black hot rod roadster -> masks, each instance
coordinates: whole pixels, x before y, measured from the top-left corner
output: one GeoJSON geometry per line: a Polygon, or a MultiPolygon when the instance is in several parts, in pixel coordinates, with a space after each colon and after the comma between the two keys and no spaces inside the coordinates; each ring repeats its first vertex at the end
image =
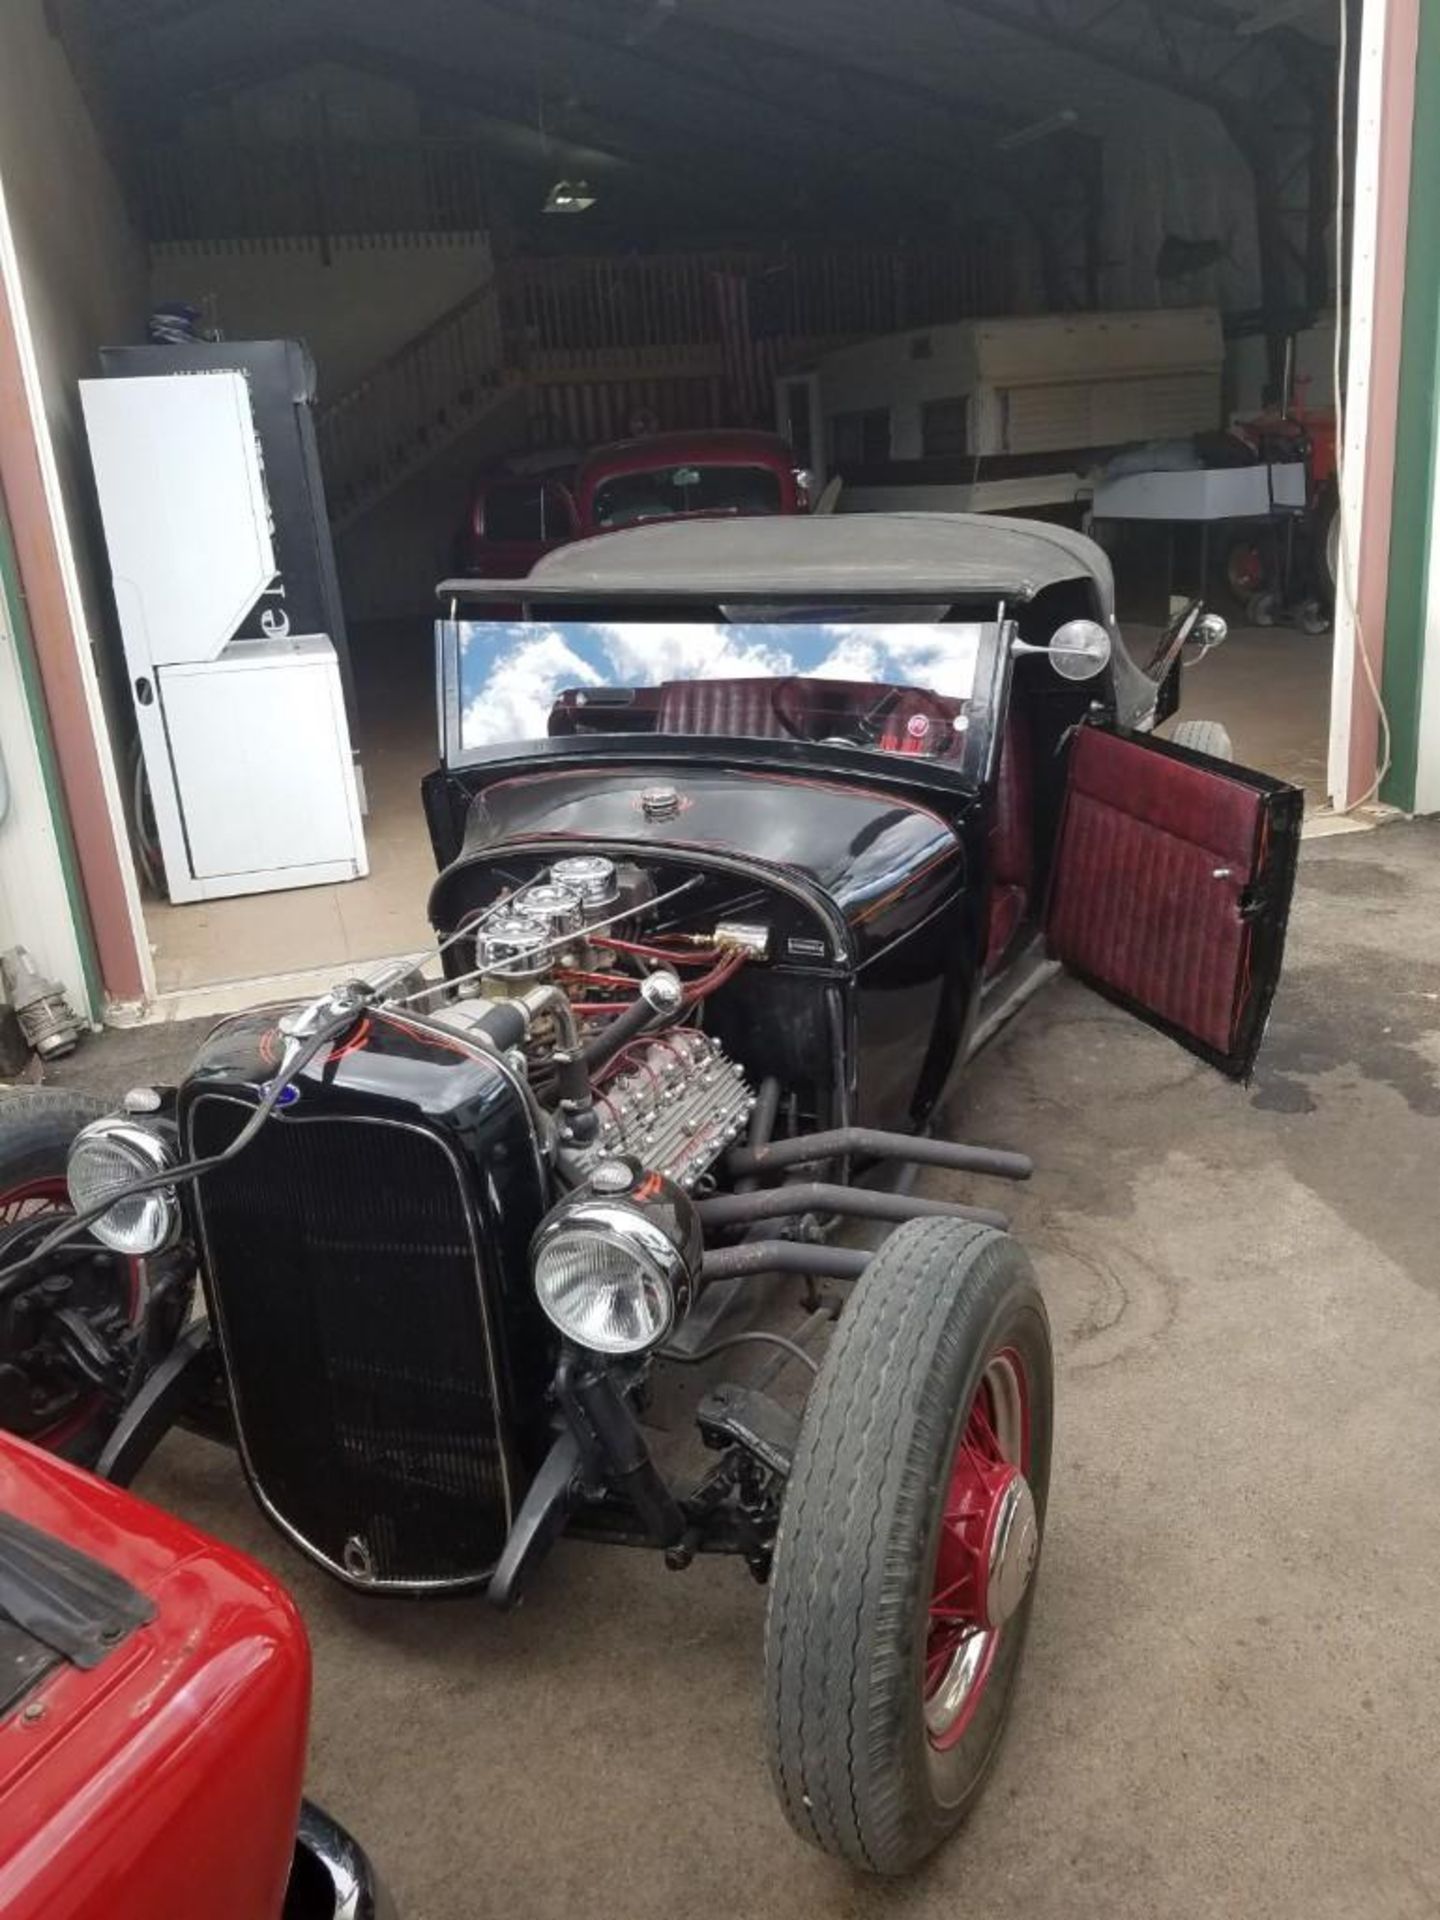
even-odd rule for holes
{"type": "Polygon", "coordinates": [[[289,1540],[352,1588],[419,1594],[474,1588],[513,1604],[560,1533],[657,1547],[677,1570],[712,1552],[737,1553],[769,1588],[764,1697],[772,1768],[787,1815],[801,1834],[866,1869],[905,1870],[959,1823],[997,1751],[1034,1596],[1051,1464],[1052,1365],[1046,1315],[1026,1257],[988,1207],[909,1192],[917,1165],[1013,1180],[1031,1171],[1021,1153],[951,1143],[939,1123],[959,1067],[1060,962],[1233,1075],[1252,1063],[1279,969],[1301,814],[1297,791],[1150,733],[1176,706],[1181,662],[1224,632],[1192,605],[1142,665],[1120,643],[1105,557],[1078,534],[990,517],[879,515],[649,527],[561,549],[522,581],[447,583],[437,630],[442,758],[423,795],[440,871],[430,898],[437,953],[298,1006],[261,1008],[217,1026],[178,1089],[140,1089],[113,1115],[64,1095],[25,1095],[0,1108],[0,1414],[11,1427],[91,1454],[122,1482],[177,1420],[232,1437],[258,1502],[289,1540]],[[652,1392],[697,1377],[696,1423],[709,1452],[683,1477],[664,1463],[645,1421],[652,1392]]]}

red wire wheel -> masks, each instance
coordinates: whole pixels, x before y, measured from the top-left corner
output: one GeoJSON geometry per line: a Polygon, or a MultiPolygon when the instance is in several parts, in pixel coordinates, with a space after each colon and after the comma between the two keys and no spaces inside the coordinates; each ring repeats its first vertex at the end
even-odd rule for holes
{"type": "MultiPolygon", "coordinates": [[[[104,1103],[63,1090],[42,1089],[13,1095],[0,1103],[0,1268],[7,1264],[4,1248],[32,1220],[60,1220],[73,1211],[64,1174],[70,1143],[81,1127],[107,1110],[104,1103]]],[[[57,1403],[54,1419],[11,1417],[16,1430],[35,1443],[86,1463],[98,1453],[112,1419],[103,1395],[69,1372],[59,1356],[36,1372],[32,1382],[41,1404],[57,1403]]],[[[115,1257],[106,1268],[98,1263],[74,1273],[72,1303],[86,1310],[118,1306],[132,1321],[141,1309],[143,1263],[115,1257]]],[[[0,1367],[11,1369],[33,1344],[33,1335],[20,1301],[0,1306],[0,1367]]],[[[42,1229],[20,1236],[21,1250],[34,1245],[42,1229]]]]}
{"type": "Polygon", "coordinates": [[[1038,1552],[1039,1538],[1034,1499],[1026,1478],[1030,1457],[1029,1395],[1023,1358],[1008,1348],[989,1361],[968,1409],[950,1471],[941,1518],[924,1653],[922,1686],[927,1734],[936,1750],[946,1752],[964,1737],[987,1685],[1005,1626],[1027,1591],[1038,1552]]]}

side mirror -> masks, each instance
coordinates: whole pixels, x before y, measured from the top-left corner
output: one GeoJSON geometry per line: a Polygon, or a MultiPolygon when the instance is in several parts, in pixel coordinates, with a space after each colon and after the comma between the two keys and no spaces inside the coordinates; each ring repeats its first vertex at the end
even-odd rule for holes
{"type": "Polygon", "coordinates": [[[1011,643],[1012,656],[1043,654],[1048,657],[1055,671],[1068,680],[1082,682],[1094,678],[1104,671],[1111,659],[1113,648],[1110,632],[1097,621],[1081,617],[1063,623],[1052,636],[1047,646],[1037,646],[1015,638],[1011,643]]]}
{"type": "Polygon", "coordinates": [[[1224,642],[1228,635],[1228,623],[1219,614],[1205,613],[1195,624],[1183,646],[1182,657],[1187,664],[1197,664],[1212,650],[1224,642]]]}
{"type": "Polygon", "coordinates": [[[1144,665],[1144,672],[1157,683],[1162,682],[1178,657],[1188,664],[1196,663],[1227,637],[1228,625],[1220,616],[1204,612],[1202,600],[1197,598],[1190,601],[1182,611],[1173,618],[1161,636],[1150,659],[1144,665]]]}

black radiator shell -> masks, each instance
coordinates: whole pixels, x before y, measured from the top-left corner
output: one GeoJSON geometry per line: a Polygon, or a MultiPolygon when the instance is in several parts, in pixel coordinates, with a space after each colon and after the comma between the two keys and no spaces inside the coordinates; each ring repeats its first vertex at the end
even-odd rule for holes
{"type": "MultiPolygon", "coordinates": [[[[545,1444],[545,1393],[555,1362],[555,1335],[533,1299],[527,1246],[549,1198],[527,1103],[508,1066],[441,1026],[376,1010],[301,1076],[254,1141],[225,1167],[199,1180],[193,1201],[207,1295],[226,1370],[244,1467],[263,1510],[302,1550],[351,1585],[378,1590],[431,1591],[484,1584],[545,1444]]],[[[180,1120],[189,1151],[212,1153],[238,1133],[284,1056],[275,1007],[229,1020],[209,1036],[180,1092],[180,1120]]]]}

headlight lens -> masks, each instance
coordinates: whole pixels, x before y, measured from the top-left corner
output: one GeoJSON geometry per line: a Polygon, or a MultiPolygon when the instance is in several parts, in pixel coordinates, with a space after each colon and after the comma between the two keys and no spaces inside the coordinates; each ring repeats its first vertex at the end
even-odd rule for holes
{"type": "MultiPolygon", "coordinates": [[[[124,1118],[108,1117],[93,1122],[76,1136],[67,1162],[67,1183],[71,1202],[77,1213],[84,1213],[118,1195],[137,1180],[162,1172],[176,1163],[173,1153],[163,1136],[124,1118]]],[[[117,1198],[89,1229],[104,1246],[133,1258],[158,1252],[173,1240],[179,1225],[179,1204],[174,1187],[162,1186],[130,1198],[117,1198]]]]}
{"type": "Polygon", "coordinates": [[[584,1197],[567,1202],[542,1224],[535,1243],[534,1278],[539,1303],[554,1325],[569,1338],[592,1351],[616,1355],[644,1352],[663,1341],[687,1308],[698,1259],[698,1228],[686,1197],[667,1184],[662,1204],[644,1207],[632,1201],[584,1197]]]}

